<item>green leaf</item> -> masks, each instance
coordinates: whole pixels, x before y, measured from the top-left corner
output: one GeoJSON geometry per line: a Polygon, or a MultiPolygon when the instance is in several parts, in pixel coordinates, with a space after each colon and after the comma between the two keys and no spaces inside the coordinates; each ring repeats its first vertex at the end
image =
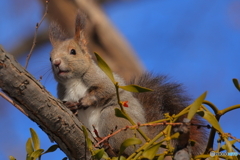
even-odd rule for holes
{"type": "Polygon", "coordinates": [[[165,154],[160,154],[160,155],[157,160],[164,160],[165,156],[165,154]]]}
{"type": "Polygon", "coordinates": [[[84,126],[82,126],[82,129],[85,137],[88,137],[88,133],[86,127],[84,126]]]}
{"type": "Polygon", "coordinates": [[[237,156],[232,156],[232,159],[235,160],[240,160],[240,156],[239,155],[237,156]]]}
{"type": "Polygon", "coordinates": [[[110,68],[104,60],[95,52],[94,53],[97,59],[98,65],[105,74],[109,77],[111,81],[115,84],[115,80],[112,72],[110,68]]]}
{"type": "Polygon", "coordinates": [[[235,86],[238,90],[239,92],[240,90],[240,86],[238,80],[239,79],[234,79],[236,78],[232,79],[233,82],[235,86]]]}
{"type": "Polygon", "coordinates": [[[171,137],[171,139],[177,139],[179,137],[180,133],[178,132],[174,133],[171,137]]]}
{"type": "Polygon", "coordinates": [[[124,118],[127,119],[127,118],[126,114],[121,111],[120,109],[116,108],[115,109],[115,116],[118,117],[124,118]]]}
{"type": "Polygon", "coordinates": [[[51,146],[43,153],[45,154],[50,152],[54,152],[55,150],[59,148],[57,144],[51,146]]]}
{"type": "Polygon", "coordinates": [[[100,148],[102,149],[95,150],[94,149],[93,154],[94,152],[93,157],[100,160],[103,156],[105,151],[104,152],[104,148],[100,148]]]}
{"type": "Polygon", "coordinates": [[[228,139],[226,138],[224,138],[225,143],[226,147],[226,151],[228,152],[232,152],[233,150],[232,149],[232,145],[228,139]]]}
{"type": "Polygon", "coordinates": [[[122,156],[118,157],[113,157],[112,160],[126,160],[126,158],[122,156]]]}
{"type": "Polygon", "coordinates": [[[197,111],[200,107],[205,98],[207,94],[207,92],[204,92],[201,96],[196,99],[190,106],[190,108],[188,114],[187,119],[191,120],[197,111]]]}
{"type": "Polygon", "coordinates": [[[92,142],[88,137],[88,132],[85,126],[82,126],[83,131],[87,145],[88,148],[91,149],[93,148],[92,142]]]}
{"type": "Polygon", "coordinates": [[[161,143],[157,143],[159,144],[154,145],[148,149],[143,152],[142,156],[145,158],[149,159],[153,159],[156,155],[157,151],[158,151],[160,146],[161,146],[161,143]]]}
{"type": "MultiPolygon", "coordinates": [[[[203,159],[201,158],[206,159],[206,158],[211,159],[212,157],[209,155],[211,154],[201,154],[203,155],[198,155],[193,158],[198,159],[203,159]]],[[[213,159],[214,159],[215,158],[213,158],[213,159]]]]}
{"type": "Polygon", "coordinates": [[[30,130],[33,144],[34,150],[36,150],[40,149],[40,142],[37,134],[31,127],[30,130]]]}
{"type": "Polygon", "coordinates": [[[88,147],[90,150],[93,149],[92,141],[88,138],[86,138],[86,142],[88,147]]]}
{"type": "Polygon", "coordinates": [[[237,160],[240,160],[240,154],[239,154],[236,156],[237,160]]]}
{"type": "MultiPolygon", "coordinates": [[[[237,142],[237,140],[233,140],[228,142],[231,144],[232,145],[237,142]]],[[[225,143],[223,146],[221,146],[222,149],[227,150],[227,147],[225,143]]]]}
{"type": "Polygon", "coordinates": [[[26,143],[26,151],[28,155],[31,155],[32,152],[34,152],[34,149],[32,145],[32,138],[28,138],[27,142],[26,143]]]}
{"type": "Polygon", "coordinates": [[[43,149],[39,149],[35,151],[31,154],[31,156],[30,157],[34,159],[32,160],[35,160],[41,156],[44,151],[43,149]]]}
{"type": "Polygon", "coordinates": [[[33,160],[33,158],[31,158],[31,156],[27,154],[26,156],[26,160],[33,160]]]}
{"type": "Polygon", "coordinates": [[[119,88],[121,88],[127,91],[134,92],[146,92],[153,91],[153,90],[143,87],[136,85],[128,85],[126,86],[119,86],[119,88]]]}
{"type": "Polygon", "coordinates": [[[223,131],[215,116],[210,112],[206,111],[200,111],[198,112],[197,112],[200,116],[207,120],[215,129],[221,133],[223,133],[223,131]]]}
{"type": "Polygon", "coordinates": [[[16,158],[12,156],[9,156],[9,160],[16,160],[16,158]]]}
{"type": "Polygon", "coordinates": [[[102,157],[102,159],[107,159],[105,160],[109,159],[109,157],[107,153],[105,151],[102,157]]]}
{"type": "Polygon", "coordinates": [[[142,142],[140,139],[136,138],[128,138],[130,139],[126,139],[121,145],[120,148],[119,155],[121,155],[127,147],[134,145],[141,144],[142,142]]]}

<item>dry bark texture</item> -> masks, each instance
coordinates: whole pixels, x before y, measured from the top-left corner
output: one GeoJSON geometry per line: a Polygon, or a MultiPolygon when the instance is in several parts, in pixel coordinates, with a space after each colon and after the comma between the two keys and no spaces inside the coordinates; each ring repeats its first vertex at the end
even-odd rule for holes
{"type": "MultiPolygon", "coordinates": [[[[55,141],[59,144],[59,146],[71,160],[75,160],[82,159],[85,154],[85,140],[81,130],[81,124],[77,119],[59,100],[55,98],[36,80],[21,66],[17,63],[11,55],[7,53],[0,47],[0,87],[10,98],[14,100],[14,103],[18,104],[27,115],[31,119],[35,122],[55,141]]],[[[86,28],[86,34],[88,38],[90,50],[97,52],[104,58],[113,70],[127,80],[134,75],[139,75],[142,71],[142,67],[139,62],[133,51],[127,43],[111,24],[101,9],[101,7],[91,0],[77,0],[73,1],[59,0],[50,0],[49,4],[48,15],[47,17],[49,21],[57,21],[68,34],[73,34],[76,15],[78,8],[88,16],[88,22],[86,28]]],[[[14,50],[12,55],[19,56],[29,51],[31,47],[34,34],[29,37],[24,40],[24,38],[14,50]]],[[[48,37],[48,32],[46,31],[39,31],[37,41],[36,48],[49,42],[48,37]]],[[[45,7],[45,0],[39,0],[44,5],[45,7]]]]}
{"type": "Polygon", "coordinates": [[[83,158],[85,151],[85,139],[81,129],[81,124],[75,116],[63,105],[61,101],[53,97],[40,83],[19,64],[15,60],[13,56],[3,50],[0,45],[0,87],[12,100],[13,98],[14,103],[18,104],[27,115],[31,119],[38,124],[40,128],[50,136],[53,140],[57,142],[59,146],[66,154],[71,160],[79,160],[83,158]]]}

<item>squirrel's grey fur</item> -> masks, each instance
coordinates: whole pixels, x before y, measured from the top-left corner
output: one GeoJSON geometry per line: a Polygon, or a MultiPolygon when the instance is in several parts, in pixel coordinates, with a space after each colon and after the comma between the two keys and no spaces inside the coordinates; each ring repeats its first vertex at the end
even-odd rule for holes
{"type": "MultiPolygon", "coordinates": [[[[134,93],[134,97],[138,99],[143,106],[145,113],[145,117],[147,122],[152,122],[160,119],[164,119],[164,113],[169,113],[170,115],[177,114],[190,104],[191,99],[187,96],[185,91],[182,85],[178,83],[171,82],[167,76],[159,75],[155,75],[151,73],[145,73],[138,77],[137,77],[130,81],[130,84],[134,84],[153,89],[153,92],[139,93],[134,93]]],[[[207,133],[206,129],[202,128],[197,128],[197,126],[191,126],[190,131],[190,138],[196,142],[192,149],[192,154],[197,155],[203,153],[207,142],[207,133]]],[[[164,128],[161,126],[157,126],[155,127],[148,127],[149,135],[153,136],[160,132],[164,128]]],[[[193,118],[191,122],[194,124],[202,125],[206,123],[197,116],[193,118]]],[[[182,122],[183,117],[178,121],[182,122]]]]}
{"type": "MultiPolygon", "coordinates": [[[[72,39],[67,37],[56,23],[52,23],[50,29],[50,40],[53,46],[53,49],[51,53],[51,59],[54,76],[58,83],[58,96],[62,101],[73,102],[78,102],[81,104],[78,112],[78,118],[92,133],[95,136],[92,125],[94,125],[100,137],[105,137],[114,130],[116,125],[120,129],[131,124],[125,119],[116,117],[114,113],[114,109],[119,107],[117,100],[115,87],[111,81],[101,69],[96,65],[88,51],[83,29],[84,27],[84,19],[78,14],[76,21],[75,35],[72,39]]],[[[119,91],[121,101],[128,101],[129,106],[124,109],[136,123],[145,123],[163,118],[164,113],[176,114],[189,104],[189,98],[185,94],[180,84],[167,82],[167,77],[163,76],[154,76],[147,73],[133,80],[132,83],[145,87],[153,89],[154,92],[135,94],[129,92],[121,89],[119,91]]],[[[140,137],[134,130],[128,130],[119,133],[109,139],[110,146],[115,149],[119,149],[121,144],[125,139],[133,137],[135,133],[140,137]]],[[[205,131],[201,130],[191,129],[193,139],[198,140],[194,153],[202,152],[203,148],[201,145],[203,145],[205,136],[205,131]]],[[[143,127],[142,130],[150,135],[156,135],[161,129],[161,127],[148,127],[147,129],[143,127]]],[[[125,81],[114,73],[115,80],[121,85],[125,85],[125,81]]],[[[132,149],[126,149],[126,154],[131,154],[134,150],[132,149]]],[[[197,118],[193,119],[198,122],[202,122],[197,118]]]]}

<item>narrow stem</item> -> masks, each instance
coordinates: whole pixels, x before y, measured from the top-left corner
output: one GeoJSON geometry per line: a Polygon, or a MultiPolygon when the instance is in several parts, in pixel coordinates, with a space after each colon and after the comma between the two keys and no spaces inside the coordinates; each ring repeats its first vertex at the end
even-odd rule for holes
{"type": "Polygon", "coordinates": [[[28,116],[28,114],[21,108],[23,107],[21,107],[17,104],[4,93],[2,92],[0,92],[0,96],[2,97],[14,106],[25,115],[28,116]]]}
{"type": "MultiPolygon", "coordinates": [[[[138,152],[134,158],[131,160],[135,160],[139,158],[138,157],[142,154],[142,151],[141,151],[139,152],[138,152]]],[[[127,158],[127,160],[128,160],[128,159],[127,158]]],[[[130,159],[129,158],[129,160],[130,160],[130,159]]]]}
{"type": "Polygon", "coordinates": [[[37,36],[38,30],[44,19],[47,15],[48,13],[48,5],[50,0],[46,0],[45,3],[46,3],[45,12],[39,23],[36,24],[35,32],[34,37],[33,43],[30,51],[28,55],[26,60],[25,69],[27,69],[30,58],[31,58],[32,54],[37,42],[37,36]]]}
{"type": "MultiPolygon", "coordinates": [[[[138,158],[142,153],[143,151],[149,147],[162,136],[163,136],[163,133],[168,133],[166,134],[170,137],[171,132],[170,134],[170,132],[172,127],[173,126],[169,125],[167,127],[156,136],[148,143],[145,144],[141,147],[134,153],[127,158],[127,160],[133,159],[134,160],[138,158]]],[[[174,117],[174,119],[170,122],[173,123],[181,116],[187,113],[189,108],[191,107],[189,106],[187,107],[174,117]]],[[[169,119],[163,119],[165,120],[153,121],[156,122],[165,121],[169,121],[169,119]]],[[[167,141],[167,145],[170,149],[171,147],[171,143],[168,143],[167,141]]],[[[164,139],[157,143],[163,143],[161,142],[166,140],[165,139],[164,139]]],[[[152,121],[151,123],[153,123],[152,121]]]]}
{"type": "Polygon", "coordinates": [[[149,147],[156,141],[161,137],[163,136],[163,133],[165,133],[169,130],[170,126],[169,124],[167,127],[156,136],[150,141],[148,142],[150,143],[146,143],[141,147],[133,154],[127,158],[127,160],[131,160],[131,159],[135,160],[141,155],[143,151],[149,147]]]}
{"type": "MultiPolygon", "coordinates": [[[[204,154],[208,154],[210,150],[211,148],[212,150],[214,142],[216,131],[216,130],[213,126],[209,135],[207,146],[205,151],[204,154]]],[[[219,115],[219,111],[217,107],[212,103],[208,101],[204,100],[203,103],[204,104],[208,105],[213,110],[215,114],[215,116],[218,121],[219,122],[221,115],[219,115]]]]}
{"type": "MultiPolygon", "coordinates": [[[[232,106],[229,107],[222,110],[218,110],[218,109],[215,105],[208,101],[206,101],[202,102],[212,108],[215,114],[215,116],[218,122],[219,122],[220,119],[222,115],[226,114],[226,113],[235,109],[240,108],[240,104],[232,106]]],[[[209,151],[212,147],[213,149],[214,140],[216,132],[216,129],[214,128],[212,128],[209,136],[209,139],[205,152],[203,153],[208,154],[209,151]]]]}
{"type": "MultiPolygon", "coordinates": [[[[167,131],[168,135],[166,136],[171,137],[171,133],[172,125],[168,125],[169,127],[167,131]]],[[[171,149],[172,152],[172,149],[170,141],[167,141],[168,150],[169,149],[171,149]]],[[[171,121],[171,123],[172,123],[172,122],[171,121]]]]}
{"type": "MultiPolygon", "coordinates": [[[[119,106],[120,106],[121,110],[125,115],[127,119],[132,125],[136,125],[136,124],[131,118],[125,111],[120,100],[119,91],[119,86],[117,81],[115,84],[115,85],[117,97],[119,106]]],[[[150,140],[144,132],[139,128],[137,128],[137,130],[141,135],[147,142],[150,141],[150,140]]]]}
{"type": "Polygon", "coordinates": [[[123,108],[122,104],[120,100],[119,91],[119,86],[117,81],[115,84],[115,85],[117,97],[118,103],[120,107],[121,111],[125,113],[124,109],[123,108]]]}
{"type": "MultiPolygon", "coordinates": [[[[211,148],[212,150],[214,142],[214,141],[216,133],[216,129],[213,127],[212,127],[209,137],[207,146],[205,151],[204,154],[208,154],[211,148]]],[[[219,121],[221,116],[215,115],[216,118],[219,123],[219,121]]]]}
{"type": "Polygon", "coordinates": [[[147,123],[150,124],[154,124],[158,123],[165,122],[169,121],[171,119],[162,119],[160,120],[154,121],[147,123]]]}
{"type": "Polygon", "coordinates": [[[203,103],[204,104],[209,105],[207,106],[211,107],[215,114],[216,116],[219,112],[219,111],[217,107],[212,103],[208,101],[204,100],[203,103]]]}
{"type": "Polygon", "coordinates": [[[222,114],[220,115],[223,115],[228,112],[235,109],[240,108],[240,104],[236,104],[238,105],[231,106],[220,111],[218,111],[222,114]]]}

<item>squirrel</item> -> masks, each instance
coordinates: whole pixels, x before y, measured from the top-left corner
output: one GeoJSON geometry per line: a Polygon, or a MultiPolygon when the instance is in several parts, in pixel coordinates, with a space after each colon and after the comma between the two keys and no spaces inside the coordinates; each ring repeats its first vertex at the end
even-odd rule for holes
{"type": "MultiPolygon", "coordinates": [[[[64,102],[72,111],[77,110],[78,112],[78,118],[90,131],[94,136],[94,127],[100,137],[106,137],[115,127],[122,128],[131,125],[126,119],[122,118],[116,117],[114,113],[114,109],[119,107],[117,99],[116,90],[114,85],[104,72],[100,69],[93,59],[87,48],[87,42],[84,33],[85,19],[87,18],[78,13],[76,17],[75,28],[75,34],[73,38],[66,36],[60,26],[54,21],[50,26],[49,38],[53,47],[50,56],[54,77],[58,83],[57,90],[58,98],[64,102]],[[75,103],[78,104],[77,106],[71,105],[75,103]],[[75,106],[72,108],[69,106],[75,106]]],[[[129,92],[121,89],[119,91],[121,101],[128,101],[129,107],[124,108],[133,120],[135,122],[141,124],[165,118],[164,117],[164,113],[177,114],[188,105],[190,99],[185,94],[185,92],[181,84],[168,82],[167,76],[155,76],[149,73],[145,73],[133,79],[130,83],[131,83],[152,89],[154,92],[142,93],[138,94],[129,92]]],[[[193,151],[193,154],[198,154],[203,152],[203,146],[206,142],[206,136],[204,129],[198,129],[194,126],[191,126],[190,133],[190,138],[196,141],[193,151]]],[[[108,142],[115,152],[120,146],[125,139],[134,137],[134,135],[140,137],[137,132],[129,129],[109,138],[108,142]]],[[[141,129],[151,137],[159,132],[164,128],[155,126],[156,127],[141,127],[141,129]]],[[[116,81],[122,86],[128,84],[119,76],[113,73],[116,81]]],[[[128,147],[128,149],[124,152],[128,155],[134,152],[134,148],[128,147]]],[[[198,124],[203,122],[198,118],[194,118],[193,121],[198,124]]]]}

